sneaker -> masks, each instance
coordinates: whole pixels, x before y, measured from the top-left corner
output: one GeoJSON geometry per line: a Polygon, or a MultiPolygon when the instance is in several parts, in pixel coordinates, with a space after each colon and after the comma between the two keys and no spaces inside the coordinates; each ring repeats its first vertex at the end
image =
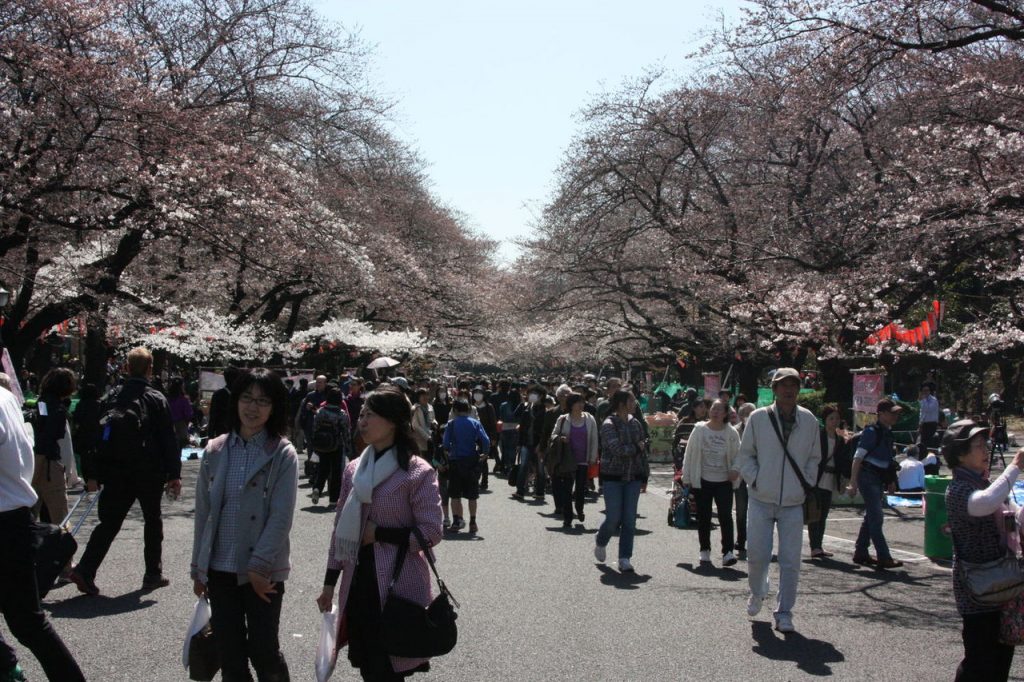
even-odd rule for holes
{"type": "Polygon", "coordinates": [[[97,596],[100,592],[99,588],[95,585],[94,580],[79,573],[76,569],[72,569],[72,571],[68,574],[68,578],[73,582],[81,593],[91,596],[97,596]]]}
{"type": "Polygon", "coordinates": [[[775,619],[775,624],[774,629],[782,633],[791,633],[796,631],[791,616],[787,614],[778,614],[775,619]]]}
{"type": "Polygon", "coordinates": [[[476,522],[477,521],[471,521],[469,525],[469,532],[473,534],[477,533],[478,531],[478,526],[476,522]]]}
{"type": "Polygon", "coordinates": [[[578,512],[577,516],[579,521],[582,523],[585,521],[585,516],[584,512],[580,511],[582,512],[578,512]]]}
{"type": "Polygon", "coordinates": [[[28,682],[20,665],[15,664],[14,667],[5,673],[0,675],[0,682],[28,682]]]}
{"type": "Polygon", "coordinates": [[[160,574],[147,575],[143,578],[142,588],[145,590],[153,590],[168,586],[170,583],[169,579],[160,574]]]}
{"type": "Polygon", "coordinates": [[[311,493],[311,498],[314,505],[318,504],[321,495],[320,491],[314,489],[311,493]]]}
{"type": "Polygon", "coordinates": [[[461,517],[455,517],[452,523],[451,528],[452,531],[455,532],[459,531],[465,528],[465,523],[461,517]]]}
{"type": "Polygon", "coordinates": [[[517,492],[512,495],[513,499],[520,502],[525,501],[525,496],[522,494],[517,492]]]}
{"type": "Polygon", "coordinates": [[[594,556],[596,560],[600,563],[605,563],[606,559],[606,548],[599,545],[595,544],[594,551],[594,556]]]}
{"type": "Polygon", "coordinates": [[[635,573],[635,570],[628,558],[619,558],[618,562],[618,566],[621,573],[635,573]]]}
{"type": "Polygon", "coordinates": [[[706,564],[711,562],[710,554],[710,550],[701,550],[699,555],[700,559],[699,559],[701,564],[706,564]]]}
{"type": "Polygon", "coordinates": [[[747,613],[749,617],[754,617],[758,615],[763,607],[764,597],[758,597],[752,594],[748,597],[747,606],[747,613]]]}
{"type": "Polygon", "coordinates": [[[735,565],[737,563],[737,559],[732,552],[728,552],[722,556],[722,564],[727,567],[735,565]]]}
{"type": "Polygon", "coordinates": [[[443,529],[445,530],[449,530],[452,524],[451,523],[450,519],[446,518],[443,521],[443,529]]]}

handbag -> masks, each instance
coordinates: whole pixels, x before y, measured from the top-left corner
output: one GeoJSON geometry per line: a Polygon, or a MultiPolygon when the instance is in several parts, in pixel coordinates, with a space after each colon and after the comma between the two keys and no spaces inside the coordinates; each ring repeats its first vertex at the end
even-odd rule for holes
{"type": "Polygon", "coordinates": [[[1007,553],[1004,557],[988,562],[970,562],[961,560],[959,563],[970,598],[978,604],[1004,604],[1024,594],[1024,573],[1019,560],[1013,553],[1007,553]]]}
{"type": "Polygon", "coordinates": [[[519,464],[513,464],[509,469],[507,480],[509,486],[513,487],[517,487],[518,483],[519,464]]]}
{"type": "Polygon", "coordinates": [[[999,639],[1001,643],[1011,646],[1018,646],[1024,644],[1024,595],[1019,595],[1004,605],[1000,618],[1000,630],[999,639]]]}
{"type": "Polygon", "coordinates": [[[545,458],[545,464],[548,475],[552,477],[560,476],[562,477],[574,474],[576,470],[577,464],[572,454],[570,446],[561,439],[562,432],[569,419],[563,415],[559,419],[554,429],[545,458]]]}
{"type": "Polygon", "coordinates": [[[384,651],[390,655],[408,658],[429,658],[449,653],[457,643],[456,609],[460,606],[438,575],[432,553],[418,528],[414,526],[412,531],[421,547],[437,582],[440,594],[426,607],[396,594],[395,587],[408,553],[408,543],[400,548],[380,619],[379,640],[384,651]]]}
{"type": "Polygon", "coordinates": [[[217,643],[209,623],[211,615],[211,608],[208,600],[205,596],[198,599],[194,607],[183,650],[183,664],[189,672],[189,679],[204,682],[212,681],[220,668],[220,657],[217,643]]]}
{"type": "Polygon", "coordinates": [[[790,454],[786,443],[783,437],[773,410],[768,410],[768,415],[777,436],[783,448],[784,454],[794,471],[803,489],[805,496],[803,506],[804,523],[808,525],[819,522],[821,517],[821,510],[817,496],[793,458],[790,454]]]}

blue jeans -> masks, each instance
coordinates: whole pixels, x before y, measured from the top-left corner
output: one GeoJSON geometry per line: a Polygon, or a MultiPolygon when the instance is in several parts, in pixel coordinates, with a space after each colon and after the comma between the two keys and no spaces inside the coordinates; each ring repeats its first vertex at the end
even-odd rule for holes
{"type": "Polygon", "coordinates": [[[883,496],[885,492],[883,484],[879,475],[864,462],[861,467],[858,478],[858,489],[865,502],[865,515],[855,545],[855,555],[864,556],[868,554],[869,543],[874,545],[878,561],[885,561],[891,559],[891,554],[882,530],[884,518],[883,511],[883,496]]]}
{"type": "Polygon", "coordinates": [[[615,531],[620,530],[618,558],[623,559],[632,558],[638,504],[642,483],[638,480],[627,482],[605,480],[603,484],[603,493],[605,504],[606,516],[597,534],[596,544],[601,547],[606,547],[615,531]]]}
{"type": "Polygon", "coordinates": [[[517,485],[517,494],[521,495],[525,495],[527,491],[527,483],[530,466],[532,465],[536,468],[535,485],[535,496],[542,496],[544,493],[545,481],[544,477],[545,473],[543,467],[539,465],[536,453],[536,449],[528,446],[521,446],[519,449],[520,455],[517,485]]]}
{"type": "Polygon", "coordinates": [[[500,433],[501,465],[505,471],[509,471],[515,463],[518,449],[518,432],[514,430],[505,430],[500,433]]]}

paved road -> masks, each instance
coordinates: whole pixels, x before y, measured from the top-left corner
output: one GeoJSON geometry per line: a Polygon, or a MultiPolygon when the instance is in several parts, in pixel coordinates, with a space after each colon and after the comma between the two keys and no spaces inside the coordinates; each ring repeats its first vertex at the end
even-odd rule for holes
{"type": "MultiPolygon", "coordinates": [[[[795,617],[798,633],[784,637],[772,631],[768,613],[752,620],[745,615],[746,575],[743,562],[730,569],[698,569],[696,532],[671,528],[665,522],[667,499],[657,486],[668,480],[662,471],[641,500],[634,576],[624,576],[592,559],[593,535],[602,516],[600,502],[588,506],[587,522],[566,534],[550,515],[551,505],[515,502],[504,483],[482,498],[479,537],[458,535],[438,546],[440,571],[460,602],[460,644],[451,655],[435,661],[433,672],[418,679],[475,682],[488,679],[557,680],[799,680],[828,676],[841,680],[949,680],[961,654],[958,618],[952,603],[949,569],[919,557],[922,530],[919,511],[887,518],[887,532],[908,562],[904,569],[883,573],[849,564],[849,539],[856,531],[856,511],[837,510],[826,544],[838,560],[822,565],[805,560],[795,617]]],[[[56,626],[77,656],[89,680],[185,680],[180,663],[181,641],[194,602],[187,577],[191,538],[192,495],[166,506],[165,566],[173,585],[153,593],[142,593],[141,519],[136,508],[96,580],[104,594],[95,598],[79,596],[71,586],[50,593],[45,605],[56,626]]],[[[303,496],[299,502],[293,534],[295,568],[287,589],[280,632],[294,680],[310,680],[319,618],[312,602],[321,584],[332,515],[303,496]]],[[[19,647],[30,680],[44,679],[31,655],[19,647]]],[[[344,659],[333,679],[357,679],[344,659]]],[[[1024,679],[1024,663],[1016,663],[1013,679],[1024,679]]],[[[194,479],[197,463],[186,464],[186,476],[194,479]]]]}

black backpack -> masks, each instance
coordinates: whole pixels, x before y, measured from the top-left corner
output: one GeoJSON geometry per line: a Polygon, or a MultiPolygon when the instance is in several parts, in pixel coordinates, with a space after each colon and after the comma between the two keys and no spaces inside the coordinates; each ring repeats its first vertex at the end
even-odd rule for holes
{"type": "Polygon", "coordinates": [[[322,408],[314,416],[311,444],[313,451],[320,453],[331,453],[339,451],[341,447],[342,426],[340,421],[343,417],[339,412],[322,408]]]}
{"type": "Polygon", "coordinates": [[[105,462],[126,462],[136,459],[145,449],[146,412],[143,400],[144,391],[134,395],[121,388],[109,396],[104,405],[104,411],[99,422],[100,430],[99,455],[105,462]]]}

